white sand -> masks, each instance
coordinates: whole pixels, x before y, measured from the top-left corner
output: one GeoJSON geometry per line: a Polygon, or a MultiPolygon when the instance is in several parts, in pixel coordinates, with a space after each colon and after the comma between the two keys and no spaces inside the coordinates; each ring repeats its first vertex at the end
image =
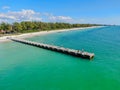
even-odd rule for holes
{"type": "Polygon", "coordinates": [[[52,33],[61,32],[73,30],[80,30],[90,28],[97,28],[102,26],[92,26],[94,27],[90,27],[80,28],[76,28],[68,29],[56,30],[46,31],[42,31],[38,32],[28,33],[17,35],[13,35],[0,37],[0,42],[2,42],[11,41],[7,39],[7,37],[20,38],[27,38],[35,36],[47,34],[52,33]]]}

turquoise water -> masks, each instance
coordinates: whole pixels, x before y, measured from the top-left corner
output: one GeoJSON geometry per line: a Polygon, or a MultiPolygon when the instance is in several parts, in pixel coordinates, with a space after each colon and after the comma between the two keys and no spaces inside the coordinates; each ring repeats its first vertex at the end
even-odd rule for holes
{"type": "Polygon", "coordinates": [[[110,27],[106,27],[90,29],[73,31],[58,33],[54,33],[46,35],[38,36],[31,38],[29,38],[29,40],[46,43],[54,45],[63,46],[69,48],[77,49],[81,49],[84,48],[86,52],[87,51],[95,53],[95,57],[93,61],[89,61],[84,59],[78,58],[63,54],[55,52],[50,51],[43,49],[15,42],[12,42],[0,43],[0,90],[120,90],[120,28],[119,26],[113,27],[114,26],[110,27]]]}

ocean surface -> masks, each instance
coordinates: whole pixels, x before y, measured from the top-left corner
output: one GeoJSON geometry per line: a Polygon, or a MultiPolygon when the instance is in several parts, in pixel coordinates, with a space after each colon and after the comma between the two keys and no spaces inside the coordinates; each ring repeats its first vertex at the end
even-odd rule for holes
{"type": "Polygon", "coordinates": [[[0,90],[120,90],[120,26],[112,26],[108,27],[104,27],[91,29],[77,30],[66,32],[53,33],[39,36],[36,36],[31,38],[27,38],[28,40],[45,43],[74,49],[83,49],[86,51],[95,53],[95,58],[91,61],[59,53],[27,45],[15,42],[10,42],[0,43],[0,90]]]}

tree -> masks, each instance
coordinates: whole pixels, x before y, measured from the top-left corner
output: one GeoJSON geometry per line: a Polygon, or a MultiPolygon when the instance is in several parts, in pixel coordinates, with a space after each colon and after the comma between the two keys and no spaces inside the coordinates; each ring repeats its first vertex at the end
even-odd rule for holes
{"type": "Polygon", "coordinates": [[[22,32],[23,28],[22,30],[22,25],[19,23],[15,22],[14,24],[13,22],[13,28],[15,32],[22,32]]]}

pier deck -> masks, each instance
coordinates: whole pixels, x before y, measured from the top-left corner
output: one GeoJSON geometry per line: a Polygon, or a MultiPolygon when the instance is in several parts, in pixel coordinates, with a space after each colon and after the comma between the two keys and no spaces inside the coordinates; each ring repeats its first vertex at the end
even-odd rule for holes
{"type": "Polygon", "coordinates": [[[34,46],[46,49],[54,51],[59,52],[70,55],[83,58],[88,59],[90,60],[94,58],[94,53],[83,52],[83,51],[71,49],[57,46],[45,44],[31,41],[22,39],[8,37],[7,39],[11,39],[10,40],[22,43],[34,46]]]}

